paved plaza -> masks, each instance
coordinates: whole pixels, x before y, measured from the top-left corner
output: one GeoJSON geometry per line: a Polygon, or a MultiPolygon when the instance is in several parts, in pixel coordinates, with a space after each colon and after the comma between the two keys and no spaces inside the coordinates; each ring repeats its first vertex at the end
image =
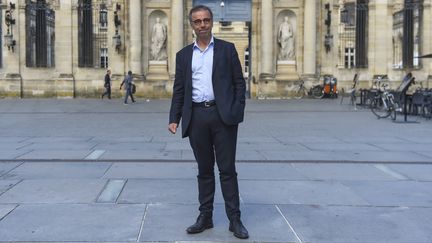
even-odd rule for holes
{"type": "Polygon", "coordinates": [[[141,100],[125,107],[120,100],[76,99],[72,100],[16,99],[2,99],[0,103],[0,242],[279,242],[312,243],[387,242],[395,243],[418,242],[431,243],[432,237],[432,121],[417,117],[408,117],[408,124],[400,116],[397,123],[387,119],[378,119],[367,109],[354,110],[349,104],[340,105],[338,99],[306,100],[248,100],[244,122],[240,125],[237,155],[242,218],[251,236],[246,240],[236,239],[229,230],[219,185],[215,197],[214,228],[197,235],[187,235],[185,228],[193,223],[198,213],[197,197],[196,166],[188,141],[167,131],[169,100],[141,100]]]}

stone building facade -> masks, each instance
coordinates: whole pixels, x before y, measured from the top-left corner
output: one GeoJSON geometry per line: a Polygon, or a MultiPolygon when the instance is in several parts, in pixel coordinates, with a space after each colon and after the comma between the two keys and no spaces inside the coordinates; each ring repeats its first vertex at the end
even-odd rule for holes
{"type": "Polygon", "coordinates": [[[138,97],[158,98],[170,97],[174,78],[176,52],[193,41],[194,36],[188,22],[188,12],[195,4],[206,3],[214,12],[214,35],[218,37],[235,43],[243,66],[248,92],[251,98],[288,97],[300,80],[305,80],[307,86],[322,81],[322,75],[331,74],[337,78],[339,87],[349,87],[355,73],[359,74],[361,87],[371,87],[373,76],[387,74],[392,87],[397,87],[405,73],[410,72],[427,88],[432,78],[432,59],[420,59],[415,57],[432,53],[432,0],[205,0],[0,0],[1,45],[0,50],[0,97],[56,97],[61,98],[84,97],[99,97],[103,90],[103,78],[108,66],[113,72],[113,96],[120,96],[119,87],[125,73],[130,69],[134,74],[138,97]]]}

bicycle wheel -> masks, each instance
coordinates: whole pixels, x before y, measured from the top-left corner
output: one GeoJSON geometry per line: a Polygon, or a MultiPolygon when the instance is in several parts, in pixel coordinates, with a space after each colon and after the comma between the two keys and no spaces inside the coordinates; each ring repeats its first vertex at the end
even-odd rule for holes
{"type": "Polygon", "coordinates": [[[296,99],[302,99],[305,95],[305,91],[304,87],[299,87],[298,89],[293,92],[293,98],[296,99]]]}
{"type": "Polygon", "coordinates": [[[311,94],[313,98],[317,99],[321,99],[324,95],[323,90],[321,86],[318,85],[311,88],[311,94]]]}
{"type": "Polygon", "coordinates": [[[377,116],[379,118],[385,118],[389,116],[390,116],[390,111],[388,108],[387,104],[384,103],[387,101],[385,101],[380,98],[374,98],[371,103],[370,108],[373,114],[377,116]]]}

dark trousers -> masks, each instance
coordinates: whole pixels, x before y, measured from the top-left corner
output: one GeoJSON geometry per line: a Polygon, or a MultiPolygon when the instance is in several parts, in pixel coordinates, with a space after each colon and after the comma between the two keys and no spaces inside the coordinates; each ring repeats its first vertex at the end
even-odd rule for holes
{"type": "Polygon", "coordinates": [[[189,138],[198,166],[198,186],[199,194],[200,212],[211,215],[213,210],[215,187],[214,165],[216,161],[218,167],[221,187],[224,200],[226,213],[229,219],[240,217],[239,198],[239,193],[235,161],[238,125],[228,126],[223,123],[220,117],[216,106],[210,107],[193,107],[191,123],[189,129],[189,138]]]}
{"type": "Polygon", "coordinates": [[[111,98],[111,88],[112,87],[108,86],[106,88],[105,86],[105,91],[102,95],[102,99],[106,94],[110,100],[111,98]]]}
{"type": "Polygon", "coordinates": [[[128,88],[126,88],[124,100],[124,103],[128,103],[128,98],[130,95],[132,102],[135,102],[135,100],[132,93],[132,89],[130,85],[128,88]]]}

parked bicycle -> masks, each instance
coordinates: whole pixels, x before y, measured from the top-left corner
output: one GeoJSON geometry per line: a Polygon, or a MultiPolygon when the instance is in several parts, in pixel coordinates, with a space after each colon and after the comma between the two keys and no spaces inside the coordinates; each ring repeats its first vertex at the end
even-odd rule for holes
{"type": "Polygon", "coordinates": [[[306,87],[305,88],[304,80],[300,80],[299,86],[295,89],[293,94],[293,98],[298,99],[300,99],[306,97],[306,96],[318,99],[322,98],[324,96],[323,87],[323,86],[319,84],[312,86],[308,91],[306,87]]]}
{"type": "Polygon", "coordinates": [[[401,110],[401,109],[398,102],[395,102],[394,95],[390,93],[391,92],[387,89],[388,85],[389,84],[383,84],[377,91],[375,97],[373,97],[370,104],[370,108],[374,115],[375,115],[379,118],[386,118],[390,116],[392,120],[396,120],[397,111],[398,112],[402,111],[401,110]]]}

